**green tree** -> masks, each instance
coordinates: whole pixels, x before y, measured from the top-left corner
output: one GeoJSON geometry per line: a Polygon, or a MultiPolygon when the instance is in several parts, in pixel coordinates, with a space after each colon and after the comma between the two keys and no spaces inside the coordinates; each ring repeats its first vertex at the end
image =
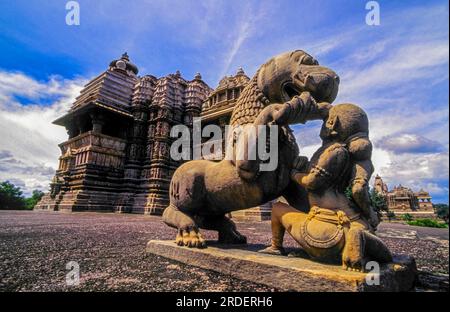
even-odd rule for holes
{"type": "Polygon", "coordinates": [[[16,187],[15,185],[8,181],[3,181],[5,182],[0,183],[0,209],[5,210],[21,210],[25,208],[25,200],[23,196],[23,193],[20,187],[16,187]]]}
{"type": "Polygon", "coordinates": [[[379,193],[373,188],[372,188],[370,192],[370,196],[371,204],[375,209],[377,212],[386,211],[387,213],[388,209],[388,205],[387,205],[385,197],[379,193]]]}
{"type": "MultiPolygon", "coordinates": [[[[385,199],[383,195],[379,194],[373,187],[369,192],[369,196],[370,200],[372,206],[376,212],[387,211],[388,211],[388,207],[385,199]]],[[[346,197],[351,201],[354,203],[351,186],[350,186],[346,188],[345,193],[346,197]]]]}
{"type": "Polygon", "coordinates": [[[435,203],[434,208],[438,217],[442,219],[447,223],[449,222],[449,205],[447,204],[436,204],[435,203]]]}
{"type": "Polygon", "coordinates": [[[32,210],[41,199],[44,195],[44,192],[43,192],[39,190],[34,190],[31,197],[25,199],[26,209],[28,210],[32,210]]]}

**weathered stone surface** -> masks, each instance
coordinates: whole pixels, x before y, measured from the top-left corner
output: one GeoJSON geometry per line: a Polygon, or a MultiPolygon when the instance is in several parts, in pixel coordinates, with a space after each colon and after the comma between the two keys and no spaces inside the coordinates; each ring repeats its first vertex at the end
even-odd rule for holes
{"type": "Polygon", "coordinates": [[[194,249],[177,246],[173,241],[162,241],[150,240],[147,245],[146,250],[147,254],[153,254],[194,266],[230,275],[235,278],[258,283],[283,290],[302,291],[393,291],[408,291],[413,288],[417,272],[415,261],[411,257],[401,256],[394,257],[394,263],[382,266],[380,276],[380,286],[367,286],[365,273],[354,272],[343,270],[341,266],[318,263],[305,258],[276,256],[258,253],[257,250],[263,247],[259,245],[237,246],[210,245],[205,249],[194,249]]]}

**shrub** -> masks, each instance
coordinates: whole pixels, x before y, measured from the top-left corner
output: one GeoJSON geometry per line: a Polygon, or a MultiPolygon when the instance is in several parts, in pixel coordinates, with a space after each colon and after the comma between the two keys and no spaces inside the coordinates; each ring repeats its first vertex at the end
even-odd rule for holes
{"type": "Polygon", "coordinates": [[[386,215],[389,221],[393,220],[391,219],[396,219],[396,216],[394,212],[392,211],[388,211],[386,215]]]}
{"type": "Polygon", "coordinates": [[[408,222],[409,221],[413,221],[413,216],[410,214],[407,213],[403,215],[402,218],[403,220],[408,222]]]}
{"type": "Polygon", "coordinates": [[[415,226],[429,227],[434,228],[448,228],[448,225],[444,223],[439,222],[435,220],[429,219],[419,219],[412,221],[408,221],[407,224],[415,226]]]}

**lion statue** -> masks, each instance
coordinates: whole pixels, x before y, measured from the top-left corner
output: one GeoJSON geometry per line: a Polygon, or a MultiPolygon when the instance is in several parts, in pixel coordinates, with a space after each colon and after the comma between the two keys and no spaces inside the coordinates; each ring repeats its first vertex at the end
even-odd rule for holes
{"type": "Polygon", "coordinates": [[[199,160],[189,161],[179,167],[173,175],[169,191],[170,203],[163,213],[163,221],[168,225],[177,229],[176,243],[181,246],[204,248],[206,244],[199,230],[200,228],[218,231],[219,242],[233,244],[246,244],[246,238],[237,231],[235,225],[226,215],[231,212],[257,206],[282,196],[295,208],[305,212],[309,210],[307,194],[303,187],[290,179],[290,173],[298,162],[299,150],[289,124],[304,123],[309,120],[323,119],[337,95],[340,79],[334,71],[320,65],[313,57],[301,50],[276,55],[263,65],[242,92],[233,111],[230,124],[233,130],[228,132],[233,137],[227,141],[225,160],[218,162],[199,160]],[[278,145],[275,151],[277,162],[276,167],[269,170],[260,170],[265,160],[256,155],[256,159],[249,157],[248,150],[258,143],[269,144],[268,140],[257,135],[254,141],[242,139],[243,144],[236,144],[242,137],[247,138],[252,128],[260,126],[272,129],[274,125],[279,126],[276,138],[278,145]]]}

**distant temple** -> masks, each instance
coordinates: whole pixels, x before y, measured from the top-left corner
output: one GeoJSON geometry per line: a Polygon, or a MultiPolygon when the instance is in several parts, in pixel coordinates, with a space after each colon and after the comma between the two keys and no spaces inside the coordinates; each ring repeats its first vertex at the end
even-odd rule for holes
{"type": "MultiPolygon", "coordinates": [[[[60,144],[61,154],[57,171],[50,185],[50,192],[44,196],[34,209],[77,211],[100,211],[142,213],[159,215],[167,207],[170,180],[174,172],[182,163],[170,158],[170,147],[175,138],[170,138],[170,130],[173,125],[181,124],[192,127],[193,117],[201,117],[203,126],[214,124],[223,127],[228,124],[236,101],[249,80],[241,68],[236,75],[221,80],[217,89],[213,90],[203,81],[200,74],[195,75],[193,80],[184,79],[179,72],[160,78],[149,75],[138,77],[138,70],[126,53],[119,59],[111,62],[108,69],[86,85],[67,113],[53,122],[65,127],[68,134],[68,140],[60,144]]],[[[261,219],[261,209],[255,208],[249,211],[261,219]]]]}
{"type": "Polygon", "coordinates": [[[375,178],[374,189],[386,199],[389,211],[396,213],[405,214],[407,213],[419,215],[429,215],[434,213],[432,198],[429,193],[422,189],[420,191],[416,192],[409,188],[401,185],[395,187],[391,190],[389,190],[387,184],[384,183],[381,177],[378,174],[375,178]]]}

